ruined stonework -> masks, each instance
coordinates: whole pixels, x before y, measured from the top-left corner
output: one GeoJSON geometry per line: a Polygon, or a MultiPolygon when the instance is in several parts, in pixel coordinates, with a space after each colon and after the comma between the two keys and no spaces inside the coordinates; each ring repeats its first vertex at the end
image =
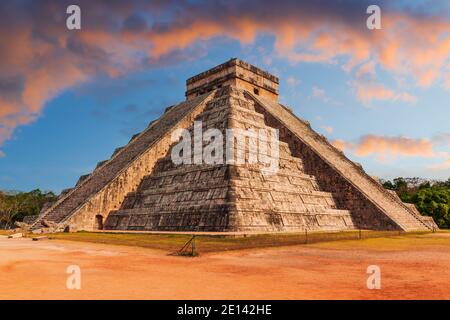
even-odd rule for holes
{"type": "Polygon", "coordinates": [[[234,86],[259,95],[266,98],[274,100],[278,100],[278,91],[279,79],[267,72],[253,66],[239,59],[232,59],[226,63],[222,64],[200,74],[190,78],[186,82],[186,99],[189,100],[204,93],[227,86],[234,86]]]}
{"type": "Polygon", "coordinates": [[[152,122],[146,130],[133,138],[125,147],[116,149],[110,160],[100,163],[93,173],[81,177],[75,187],[59,198],[56,204],[41,214],[32,229],[43,228],[50,220],[60,228],[72,231],[101,229],[124,230],[195,231],[245,231],[342,230],[358,228],[384,230],[429,230],[433,228],[431,222],[403,203],[364,172],[362,168],[349,160],[323,137],[314,132],[307,122],[299,119],[286,107],[278,103],[278,78],[237,59],[232,60],[189,79],[187,83],[186,101],[168,109],[160,119],[152,122]],[[213,127],[224,133],[229,129],[279,129],[279,167],[277,173],[265,175],[256,164],[173,164],[171,152],[177,142],[171,140],[172,133],[180,127],[193,131],[194,121],[201,121],[204,131],[213,127]]]}

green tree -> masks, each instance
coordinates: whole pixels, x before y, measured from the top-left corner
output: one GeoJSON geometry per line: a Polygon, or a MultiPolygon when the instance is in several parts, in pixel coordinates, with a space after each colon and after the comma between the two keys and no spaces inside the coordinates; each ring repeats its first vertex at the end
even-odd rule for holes
{"type": "Polygon", "coordinates": [[[407,193],[408,189],[408,187],[407,183],[404,178],[400,177],[399,178],[395,178],[393,181],[395,190],[399,193],[399,195],[406,193],[407,193]]]}
{"type": "Polygon", "coordinates": [[[19,205],[17,199],[13,196],[7,195],[3,195],[0,199],[0,224],[1,224],[6,228],[7,228],[11,227],[15,219],[15,218],[19,211],[19,205]]]}
{"type": "Polygon", "coordinates": [[[382,183],[384,184],[382,184],[385,189],[394,190],[395,190],[395,185],[389,180],[386,181],[382,183]]]}
{"type": "Polygon", "coordinates": [[[12,226],[15,221],[22,221],[25,216],[39,214],[43,206],[48,202],[52,202],[56,201],[56,195],[52,192],[43,192],[38,189],[28,192],[22,192],[15,194],[10,194],[0,193],[0,225],[7,228],[12,226]]]}

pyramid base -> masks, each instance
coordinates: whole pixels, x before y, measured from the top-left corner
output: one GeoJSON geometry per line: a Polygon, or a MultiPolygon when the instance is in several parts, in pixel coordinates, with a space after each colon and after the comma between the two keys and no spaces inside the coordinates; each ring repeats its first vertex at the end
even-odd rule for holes
{"type": "Polygon", "coordinates": [[[280,213],[248,211],[232,211],[225,213],[219,213],[206,210],[202,212],[188,213],[136,213],[136,210],[122,210],[111,213],[105,223],[104,230],[127,230],[150,231],[196,231],[219,232],[272,232],[276,231],[280,232],[309,230],[314,231],[333,231],[350,230],[355,229],[350,213],[345,210],[334,210],[330,209],[320,213],[280,213]]]}

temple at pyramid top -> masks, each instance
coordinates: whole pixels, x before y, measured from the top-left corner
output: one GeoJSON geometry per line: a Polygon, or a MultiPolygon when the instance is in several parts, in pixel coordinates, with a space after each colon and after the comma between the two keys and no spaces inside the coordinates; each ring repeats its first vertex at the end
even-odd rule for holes
{"type": "Polygon", "coordinates": [[[279,79],[275,76],[267,72],[237,58],[233,58],[228,61],[215,67],[210,69],[190,78],[186,82],[186,98],[189,100],[203,94],[220,88],[227,85],[232,85],[238,88],[246,90],[255,94],[274,101],[278,101],[278,91],[279,79]]]}

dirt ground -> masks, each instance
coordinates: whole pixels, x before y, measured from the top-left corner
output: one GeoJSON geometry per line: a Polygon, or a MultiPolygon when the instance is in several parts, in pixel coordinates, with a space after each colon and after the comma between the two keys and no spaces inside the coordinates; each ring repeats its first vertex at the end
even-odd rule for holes
{"type": "Polygon", "coordinates": [[[208,253],[195,258],[169,256],[166,251],[145,248],[56,240],[33,241],[29,238],[15,239],[6,239],[0,236],[0,299],[450,299],[450,233],[399,237],[375,239],[338,241],[313,244],[208,253]],[[70,290],[66,289],[66,281],[69,276],[66,272],[68,265],[79,265],[81,272],[81,290],[70,290]],[[365,284],[369,275],[365,272],[370,264],[381,268],[381,290],[369,290],[365,284]]]}

